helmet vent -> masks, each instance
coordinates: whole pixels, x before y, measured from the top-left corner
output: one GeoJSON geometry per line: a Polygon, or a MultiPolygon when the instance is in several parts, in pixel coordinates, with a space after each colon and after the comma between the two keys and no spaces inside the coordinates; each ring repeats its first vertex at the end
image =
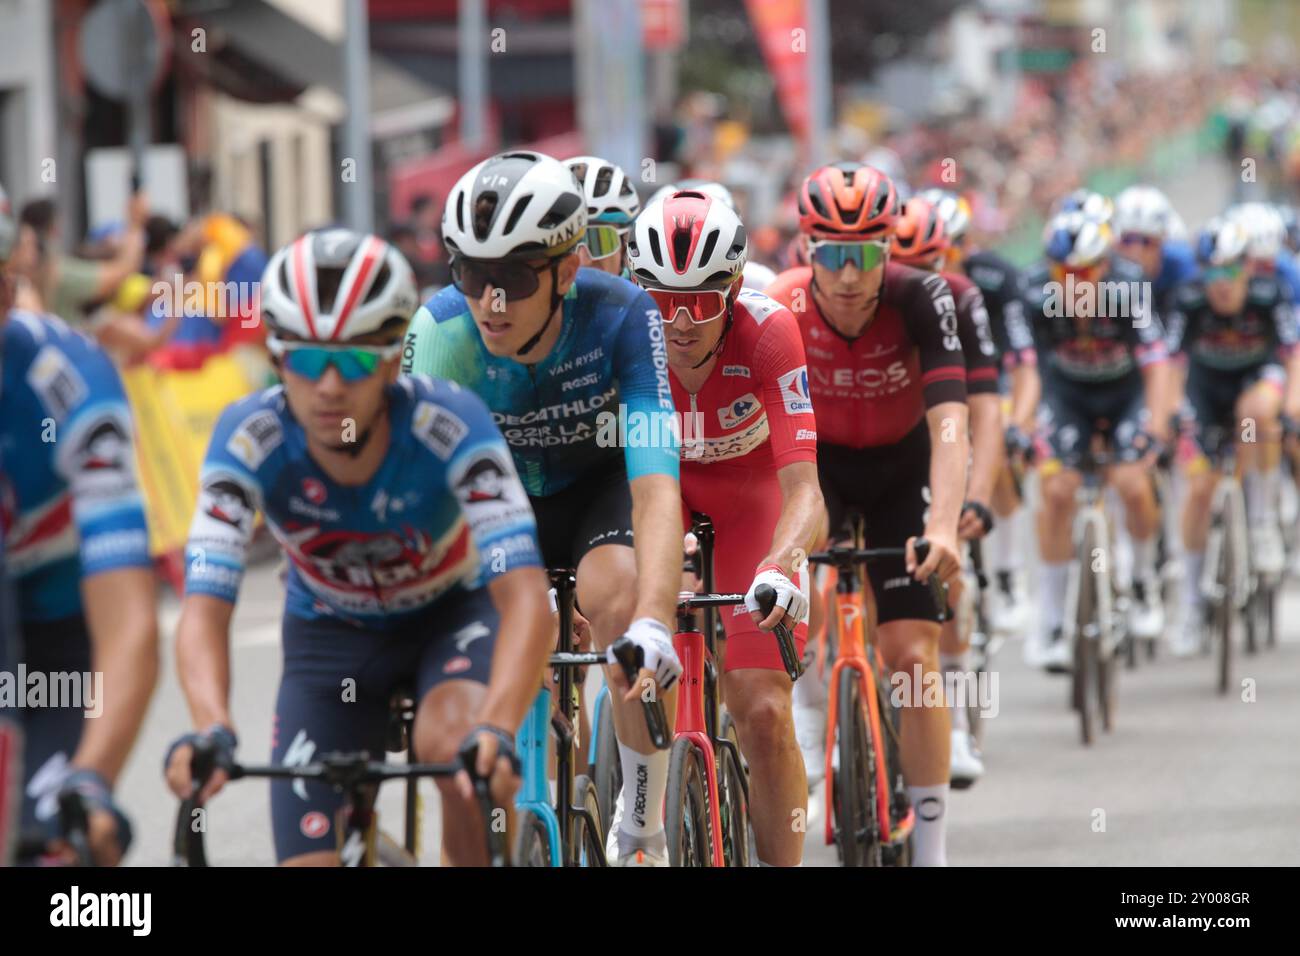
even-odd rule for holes
{"type": "Polygon", "coordinates": [[[737,230],[733,239],[733,243],[726,255],[726,259],[734,261],[747,250],[747,238],[745,230],[741,225],[737,230]]]}
{"type": "Polygon", "coordinates": [[[285,254],[282,259],[280,265],[280,282],[282,287],[286,293],[293,301],[297,302],[297,294],[295,286],[290,280],[288,265],[290,256],[285,254]]]}
{"type": "Polygon", "coordinates": [[[510,235],[515,228],[523,213],[530,203],[534,195],[530,193],[522,197],[515,205],[510,214],[504,227],[503,234],[510,235]]]}
{"type": "Polygon", "coordinates": [[[664,266],[664,259],[661,248],[658,230],[650,229],[649,233],[650,251],[656,265],[660,267],[664,266]]]}
{"type": "Polygon", "coordinates": [[[571,193],[565,193],[558,197],[538,224],[541,229],[549,229],[559,226],[571,217],[579,208],[583,208],[585,204],[582,195],[571,193]]]}
{"type": "Polygon", "coordinates": [[[570,169],[579,182],[585,182],[588,172],[589,166],[585,163],[571,165],[570,169]]]}
{"type": "Polygon", "coordinates": [[[689,263],[689,256],[692,239],[691,230],[691,222],[681,224],[674,231],[671,238],[673,266],[680,272],[684,272],[689,263]]]}
{"type": "Polygon", "coordinates": [[[492,191],[480,193],[474,204],[473,234],[480,243],[487,240],[497,208],[499,199],[498,193],[492,191]]]}
{"type": "Polygon", "coordinates": [[[463,190],[458,193],[455,206],[458,231],[463,233],[465,229],[465,191],[463,190]]]}
{"type": "Polygon", "coordinates": [[[363,304],[368,304],[380,297],[387,285],[391,276],[391,270],[389,264],[385,262],[371,283],[370,288],[366,296],[363,300],[363,304]]]}
{"type": "Polygon", "coordinates": [[[317,267],[317,299],[321,313],[329,313],[333,311],[336,298],[345,270],[341,268],[327,267],[317,267]]]}
{"type": "Polygon", "coordinates": [[[600,169],[597,174],[593,194],[595,196],[603,196],[609,193],[614,170],[609,166],[605,166],[600,169]]]}
{"type": "Polygon", "coordinates": [[[702,263],[710,260],[720,237],[719,230],[713,229],[707,236],[700,255],[700,260],[702,263]]]}

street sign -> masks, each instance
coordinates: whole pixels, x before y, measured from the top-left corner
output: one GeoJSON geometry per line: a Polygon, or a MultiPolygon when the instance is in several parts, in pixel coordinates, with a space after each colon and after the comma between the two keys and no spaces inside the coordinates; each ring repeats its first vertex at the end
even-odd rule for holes
{"type": "Polygon", "coordinates": [[[165,12],[148,0],[102,0],[83,18],[79,38],[80,58],[86,77],[98,92],[112,99],[125,101],[153,86],[162,76],[167,58],[167,43],[170,31],[165,12]]]}

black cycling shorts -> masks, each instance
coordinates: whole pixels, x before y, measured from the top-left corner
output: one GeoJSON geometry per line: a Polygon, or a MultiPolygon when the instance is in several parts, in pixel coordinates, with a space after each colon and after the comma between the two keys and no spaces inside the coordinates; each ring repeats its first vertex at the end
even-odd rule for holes
{"type": "Polygon", "coordinates": [[[1216,452],[1219,441],[1230,435],[1235,437],[1242,431],[1235,414],[1237,401],[1243,393],[1261,381],[1273,381],[1281,389],[1285,383],[1285,370],[1277,363],[1265,363],[1238,370],[1223,370],[1211,368],[1195,361],[1189,361],[1185,392],[1189,415],[1184,417],[1184,427],[1203,454],[1212,455],[1216,452]]]}
{"type": "MultiPolygon", "coordinates": [[[[485,587],[470,591],[458,589],[440,598],[430,610],[390,631],[377,632],[333,618],[307,620],[286,614],[283,620],[283,665],[272,734],[272,762],[300,765],[331,751],[367,751],[378,758],[385,752],[392,694],[401,687],[413,689],[417,702],[440,683],[455,679],[488,684],[499,615],[485,587]]],[[[344,797],[323,783],[274,779],[270,786],[272,825],[278,861],[308,853],[333,850],[336,844],[335,817],[344,797]]]]}
{"type": "MultiPolygon", "coordinates": [[[[908,538],[923,535],[929,503],[930,442],[928,424],[924,419],[896,444],[858,449],[823,443],[818,444],[818,474],[833,537],[847,530],[846,520],[853,511],[863,514],[867,547],[904,547],[908,538]]],[[[906,570],[903,557],[873,562],[868,569],[880,624],[898,620],[939,621],[939,614],[928,586],[915,580],[906,570]]]]}
{"type": "Polygon", "coordinates": [[[43,703],[29,697],[14,716],[23,730],[23,784],[21,826],[24,831],[35,830],[57,815],[57,792],[64,775],[64,769],[78,747],[87,713],[93,714],[105,707],[103,681],[96,685],[91,666],[91,640],[84,616],[76,616],[44,621],[24,621],[21,626],[24,639],[19,658],[27,676],[26,687],[15,687],[21,693],[32,693],[32,676],[40,674],[49,695],[43,703]],[[73,701],[69,699],[77,687],[84,688],[73,701]]]}
{"type": "Polygon", "coordinates": [[[1058,459],[1065,468],[1079,468],[1099,423],[1106,423],[1105,434],[1110,438],[1113,459],[1126,463],[1138,461],[1150,448],[1146,427],[1148,417],[1143,381],[1139,372],[1112,382],[1083,383],[1044,371],[1042,375],[1042,395],[1038,416],[1038,439],[1047,446],[1040,450],[1039,458],[1058,459]]]}
{"type": "Polygon", "coordinates": [[[621,544],[631,547],[633,542],[631,490],[626,471],[621,463],[583,477],[555,494],[529,498],[536,518],[539,540],[545,565],[549,569],[576,568],[586,554],[596,547],[608,544],[621,544]]]}

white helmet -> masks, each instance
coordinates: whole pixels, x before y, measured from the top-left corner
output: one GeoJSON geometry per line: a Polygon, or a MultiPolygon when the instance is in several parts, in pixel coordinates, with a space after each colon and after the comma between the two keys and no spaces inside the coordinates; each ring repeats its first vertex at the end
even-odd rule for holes
{"type": "Polygon", "coordinates": [[[564,161],[580,183],[584,191],[589,223],[603,223],[621,226],[630,224],[640,210],[640,199],[629,178],[619,166],[594,156],[579,156],[564,161]]]}
{"type": "Polygon", "coordinates": [[[1114,214],[1114,205],[1110,199],[1102,194],[1085,188],[1078,188],[1058,199],[1051,209],[1051,216],[1068,212],[1080,212],[1089,218],[1103,222],[1110,222],[1114,214]]]}
{"type": "Polygon", "coordinates": [[[1127,233],[1156,238],[1163,240],[1170,238],[1174,225],[1174,213],[1169,201],[1161,191],[1151,186],[1135,185],[1124,189],[1115,199],[1114,230],[1122,236],[1127,233]]]}
{"type": "Polygon", "coordinates": [[[1195,251],[1198,263],[1204,266],[1214,266],[1229,265],[1242,261],[1246,257],[1250,240],[1246,230],[1237,218],[1228,216],[1212,218],[1203,228],[1197,238],[1195,251]]]}
{"type": "Polygon", "coordinates": [[[7,195],[1,183],[0,185],[0,262],[6,261],[13,247],[17,233],[17,224],[7,195]]]}
{"type": "Polygon", "coordinates": [[[1044,232],[1044,244],[1046,257],[1052,261],[1070,267],[1084,267],[1095,264],[1105,258],[1111,252],[1113,236],[1109,222],[1092,216],[1080,210],[1058,212],[1049,220],[1044,232]]]}
{"type": "Polygon", "coordinates": [[[747,241],[745,229],[738,216],[723,203],[701,191],[685,190],[650,203],[637,219],[628,248],[628,263],[632,275],[643,287],[691,290],[727,290],[744,270],[747,258],[747,241]]]}
{"type": "Polygon", "coordinates": [[[443,210],[442,238],[451,254],[483,260],[556,257],[571,251],[583,238],[588,218],[584,191],[568,166],[553,158],[536,152],[516,151],[491,156],[468,171],[454,184],[443,210]]]}
{"type": "Polygon", "coordinates": [[[664,199],[676,192],[685,191],[697,191],[719,200],[734,212],[737,208],[734,196],[728,188],[720,182],[697,178],[688,178],[661,188],[654,193],[650,199],[651,203],[664,199]]]}
{"type": "Polygon", "coordinates": [[[1273,205],[1262,202],[1246,202],[1230,208],[1227,216],[1241,225],[1247,235],[1247,255],[1252,259],[1274,262],[1284,246],[1286,238],[1286,222],[1273,205]]]}
{"type": "Polygon", "coordinates": [[[960,241],[968,231],[971,223],[971,210],[969,202],[958,193],[940,188],[927,188],[916,195],[934,206],[939,217],[944,225],[944,230],[949,239],[955,243],[960,241]]]}
{"type": "Polygon", "coordinates": [[[397,339],[420,303],[411,267],[397,249],[382,239],[343,228],[332,228],[310,232],[274,253],[261,279],[261,313],[272,334],[283,332],[304,340],[340,342],[390,329],[397,339]]]}

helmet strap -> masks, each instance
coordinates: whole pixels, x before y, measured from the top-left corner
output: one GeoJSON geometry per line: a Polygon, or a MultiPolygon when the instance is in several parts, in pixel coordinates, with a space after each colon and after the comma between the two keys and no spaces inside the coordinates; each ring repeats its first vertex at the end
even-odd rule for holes
{"type": "Polygon", "coordinates": [[[558,292],[558,270],[559,258],[553,260],[550,266],[550,272],[552,281],[551,300],[547,318],[545,322],[535,335],[528,340],[516,353],[517,357],[525,354],[533,349],[545,334],[557,313],[557,309],[563,301],[564,296],[558,292]]]}

